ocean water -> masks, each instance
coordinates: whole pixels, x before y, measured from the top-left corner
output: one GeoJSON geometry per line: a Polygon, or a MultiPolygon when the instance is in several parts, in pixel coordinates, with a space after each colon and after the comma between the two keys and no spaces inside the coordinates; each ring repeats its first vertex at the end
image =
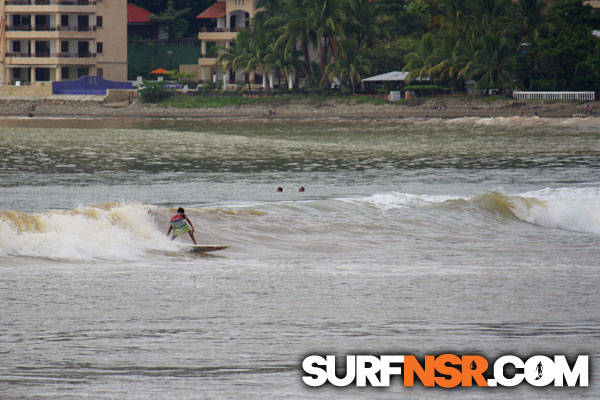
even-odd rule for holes
{"type": "Polygon", "coordinates": [[[544,399],[599,398],[600,326],[600,124],[597,119],[467,118],[450,120],[430,119],[304,121],[300,120],[0,119],[0,399],[346,399],[350,398],[413,399],[544,399]],[[536,389],[526,384],[511,389],[403,387],[399,380],[386,389],[326,387],[315,389],[303,385],[301,363],[308,354],[483,354],[491,360],[505,354],[590,355],[590,387],[536,389]],[[205,255],[189,253],[189,237],[171,241],[166,235],[169,219],[181,205],[194,224],[198,243],[231,245],[230,249],[205,255]]]}

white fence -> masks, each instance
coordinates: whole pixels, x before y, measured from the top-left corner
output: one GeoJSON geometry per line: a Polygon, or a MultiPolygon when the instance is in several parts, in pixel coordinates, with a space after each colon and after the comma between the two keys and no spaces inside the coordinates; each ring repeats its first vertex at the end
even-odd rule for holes
{"type": "Polygon", "coordinates": [[[570,100],[593,101],[595,100],[595,92],[591,91],[581,91],[573,92],[569,91],[559,92],[533,91],[513,91],[513,99],[526,99],[549,100],[570,100]]]}

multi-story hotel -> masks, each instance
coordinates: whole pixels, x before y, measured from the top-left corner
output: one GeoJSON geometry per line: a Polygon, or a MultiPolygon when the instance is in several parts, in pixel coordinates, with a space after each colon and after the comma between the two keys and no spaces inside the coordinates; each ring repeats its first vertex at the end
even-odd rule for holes
{"type": "MultiPolygon", "coordinates": [[[[223,79],[224,72],[217,64],[217,60],[219,55],[217,49],[227,49],[240,31],[249,27],[249,23],[256,13],[256,0],[224,0],[218,1],[197,16],[200,19],[209,19],[216,20],[216,26],[209,28],[202,28],[199,33],[198,37],[201,42],[201,55],[198,62],[199,73],[199,77],[202,81],[219,80],[223,79]]],[[[244,75],[240,72],[230,71],[225,74],[225,81],[233,82],[239,79],[244,75]]]]}
{"type": "Polygon", "coordinates": [[[100,76],[110,80],[123,81],[127,79],[127,9],[126,0],[0,0],[0,80],[1,84],[30,83],[41,81],[50,81],[73,80],[85,75],[100,76]]]}

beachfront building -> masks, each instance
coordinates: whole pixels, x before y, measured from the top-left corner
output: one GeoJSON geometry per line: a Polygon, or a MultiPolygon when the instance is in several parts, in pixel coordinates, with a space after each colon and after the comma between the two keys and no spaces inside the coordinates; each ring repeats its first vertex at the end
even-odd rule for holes
{"type": "Polygon", "coordinates": [[[110,80],[123,81],[127,79],[127,11],[126,0],[0,0],[0,83],[5,84],[23,84],[48,81],[74,80],[86,75],[103,77],[110,80]]]}
{"type": "Polygon", "coordinates": [[[217,64],[217,60],[221,52],[229,47],[240,31],[249,27],[250,22],[256,14],[256,0],[222,0],[213,4],[196,17],[204,21],[204,27],[199,30],[198,38],[201,43],[201,55],[195,70],[197,77],[202,81],[222,81],[226,83],[245,81],[245,74],[240,71],[229,71],[217,64]]]}

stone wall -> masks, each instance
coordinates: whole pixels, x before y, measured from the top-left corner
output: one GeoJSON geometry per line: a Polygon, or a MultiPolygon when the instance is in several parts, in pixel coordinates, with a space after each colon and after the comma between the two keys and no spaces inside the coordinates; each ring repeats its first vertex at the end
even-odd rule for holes
{"type": "Polygon", "coordinates": [[[0,85],[0,97],[34,97],[39,98],[48,97],[52,95],[52,82],[39,82],[29,85],[16,86],[6,85],[0,85]]]}

